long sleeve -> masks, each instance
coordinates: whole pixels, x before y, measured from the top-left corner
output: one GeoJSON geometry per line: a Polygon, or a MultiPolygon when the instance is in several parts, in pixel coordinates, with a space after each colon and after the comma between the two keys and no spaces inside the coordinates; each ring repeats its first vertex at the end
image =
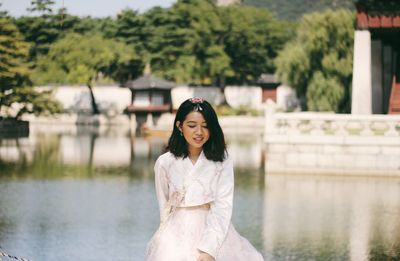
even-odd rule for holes
{"type": "Polygon", "coordinates": [[[160,218],[160,220],[162,220],[162,216],[164,212],[164,208],[167,201],[168,201],[168,197],[169,193],[168,191],[169,187],[168,188],[167,174],[164,167],[162,166],[160,158],[159,157],[155,164],[154,168],[155,176],[155,182],[156,194],[159,206],[160,218]]]}
{"type": "Polygon", "coordinates": [[[211,204],[210,210],[207,217],[206,224],[206,228],[197,247],[198,249],[211,255],[216,259],[219,249],[226,237],[231,221],[233,201],[234,184],[233,161],[229,158],[223,162],[222,170],[218,181],[215,199],[211,204]]]}

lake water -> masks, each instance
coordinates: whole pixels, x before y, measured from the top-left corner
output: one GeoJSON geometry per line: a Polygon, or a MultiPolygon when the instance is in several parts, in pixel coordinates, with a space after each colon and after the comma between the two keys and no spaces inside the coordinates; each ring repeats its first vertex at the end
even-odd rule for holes
{"type": "MultiPolygon", "coordinates": [[[[92,129],[63,126],[33,126],[29,138],[0,140],[0,250],[37,261],[90,261],[94,260],[133,261],[143,260],[146,244],[158,226],[158,211],[153,182],[153,167],[155,159],[161,154],[167,138],[149,138],[137,137],[124,128],[104,129],[92,129]]],[[[233,223],[238,231],[244,236],[269,260],[400,260],[400,178],[387,178],[305,175],[281,175],[264,172],[264,159],[269,156],[264,153],[261,134],[227,134],[229,151],[235,162],[235,190],[233,223]]]]}

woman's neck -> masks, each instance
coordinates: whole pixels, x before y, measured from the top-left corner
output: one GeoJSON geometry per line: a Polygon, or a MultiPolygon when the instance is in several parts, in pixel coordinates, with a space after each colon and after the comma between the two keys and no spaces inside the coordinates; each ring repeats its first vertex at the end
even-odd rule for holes
{"type": "Polygon", "coordinates": [[[201,154],[202,148],[191,148],[193,149],[188,149],[188,156],[193,163],[195,163],[197,160],[200,154],[201,154]]]}

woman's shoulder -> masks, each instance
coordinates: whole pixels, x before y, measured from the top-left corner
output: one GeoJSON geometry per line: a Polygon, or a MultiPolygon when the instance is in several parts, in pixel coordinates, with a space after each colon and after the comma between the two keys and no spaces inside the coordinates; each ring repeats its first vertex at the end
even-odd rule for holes
{"type": "Polygon", "coordinates": [[[168,151],[164,153],[159,156],[156,161],[159,164],[168,164],[170,161],[175,159],[175,156],[169,151],[168,151]]]}

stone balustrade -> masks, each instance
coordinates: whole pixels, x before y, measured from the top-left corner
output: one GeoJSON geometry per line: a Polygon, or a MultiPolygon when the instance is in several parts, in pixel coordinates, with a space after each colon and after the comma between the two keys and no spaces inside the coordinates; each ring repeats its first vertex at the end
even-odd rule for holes
{"type": "Polygon", "coordinates": [[[309,137],[313,140],[317,139],[318,142],[331,143],[347,143],[352,141],[373,139],[376,140],[390,140],[396,143],[400,144],[400,115],[357,115],[345,114],[323,113],[306,113],[283,113],[267,114],[266,118],[265,135],[265,140],[267,143],[276,141],[277,136],[282,138],[286,137],[294,142],[293,137],[303,140],[309,137]]]}
{"type": "Polygon", "coordinates": [[[284,113],[266,114],[264,139],[266,146],[266,159],[265,164],[267,172],[337,173],[342,174],[354,173],[366,175],[393,175],[400,176],[400,115],[359,115],[324,113],[284,113]]]}

